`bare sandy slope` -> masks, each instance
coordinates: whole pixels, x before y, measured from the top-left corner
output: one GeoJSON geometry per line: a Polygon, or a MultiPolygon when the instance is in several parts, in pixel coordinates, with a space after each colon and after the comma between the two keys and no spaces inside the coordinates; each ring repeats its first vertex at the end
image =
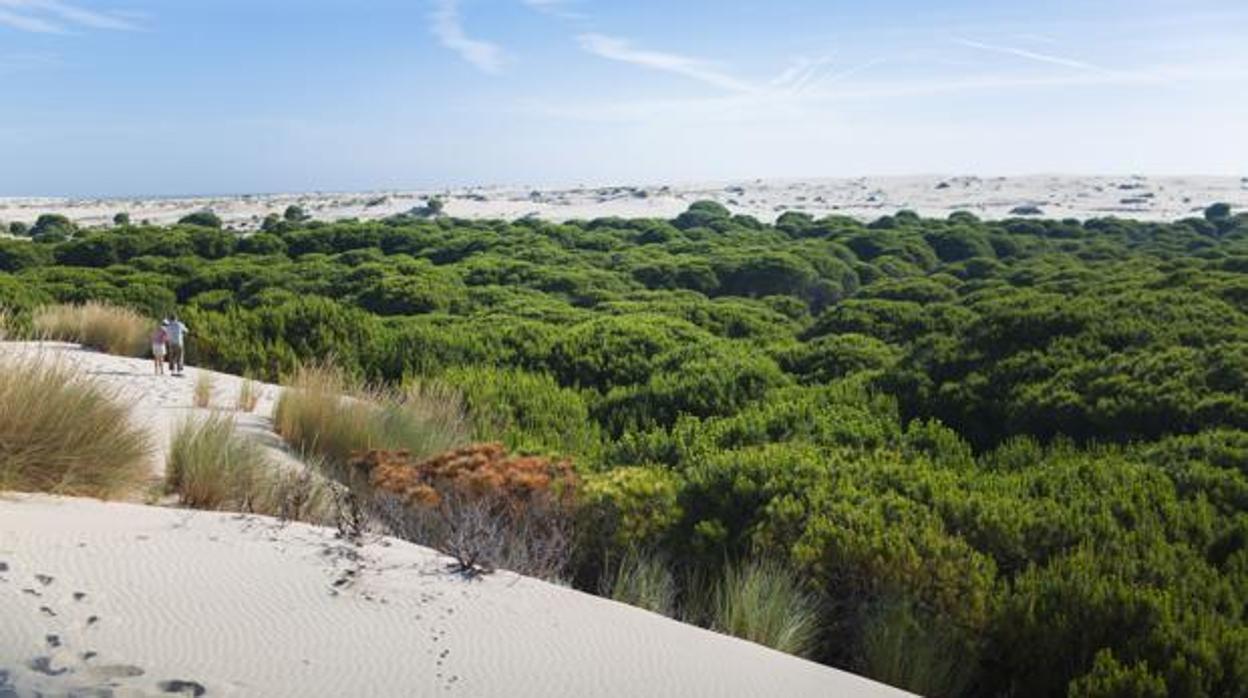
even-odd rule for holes
{"type": "Polygon", "coordinates": [[[154,450],[151,462],[153,476],[158,477],[164,474],[165,459],[174,429],[184,420],[204,417],[213,412],[226,412],[232,415],[239,431],[252,437],[265,446],[274,462],[291,467],[301,467],[273,433],[271,416],[280,387],[256,382],[259,400],[253,412],[238,411],[235,407],[243,381],[240,377],[187,366],[184,377],[156,376],[152,361],[108,355],[82,348],[77,345],[57,342],[0,342],[0,357],[38,357],[42,360],[63,362],[85,373],[113,392],[131,408],[132,421],[151,435],[154,450]],[[208,375],[213,386],[209,409],[194,407],[194,388],[202,373],[208,375]]]}
{"type": "Polygon", "coordinates": [[[988,219],[1005,218],[1020,205],[1036,207],[1047,217],[1084,219],[1111,215],[1150,220],[1173,220],[1197,213],[1210,204],[1224,200],[1239,209],[1248,208],[1248,178],[1200,176],[1178,177],[1034,175],[1014,177],[943,176],[874,177],[792,180],[756,180],[711,183],[538,189],[527,187],[470,187],[437,190],[360,193],[319,193],[172,198],[80,199],[54,198],[0,198],[0,221],[32,222],[41,213],[62,213],[85,225],[109,225],[115,212],[128,211],[135,222],[171,223],[189,213],[204,209],[215,211],[229,225],[242,229],[255,229],[267,214],[280,213],[294,203],[318,220],[383,218],[422,206],[429,195],[444,198],[448,214],[456,217],[513,219],[530,216],[557,221],[603,217],[674,217],[695,200],[710,199],[725,204],[735,213],[746,213],[769,222],[788,209],[817,215],[842,214],[868,220],[906,208],[927,216],[943,217],[956,210],[966,210],[988,219]]]}
{"type": "Polygon", "coordinates": [[[0,669],[19,694],[61,695],[80,688],[113,688],[116,695],[160,695],[163,681],[195,682],[211,696],[628,696],[900,696],[900,692],[854,676],[620,604],[505,572],[470,581],[445,571],[445,561],[428,549],[389,539],[375,539],[358,548],[358,563],[329,529],[253,517],[40,496],[10,496],[0,500],[0,669]]]}
{"type": "MultiPolygon", "coordinates": [[[[862,678],[603,599],[505,572],[470,581],[446,571],[446,560],[427,548],[374,536],[358,547],[344,543],[329,529],[259,517],[0,492],[0,696],[144,696],[202,692],[209,696],[571,696],[898,696],[906,694],[862,678]]],[[[152,376],[148,362],[103,355],[62,344],[0,343],[0,356],[35,352],[72,363],[113,389],[133,406],[134,418],[164,444],[178,419],[204,411],[190,407],[195,371],[181,379],[152,376]]],[[[265,399],[243,427],[264,436],[277,387],[265,386],[265,399]]],[[[236,377],[215,374],[215,403],[232,406],[240,382],[236,377]]]]}

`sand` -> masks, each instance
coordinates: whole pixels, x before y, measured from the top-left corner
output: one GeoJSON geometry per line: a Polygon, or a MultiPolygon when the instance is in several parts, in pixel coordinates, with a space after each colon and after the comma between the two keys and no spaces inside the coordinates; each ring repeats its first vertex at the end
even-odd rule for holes
{"type": "Polygon", "coordinates": [[[966,210],[986,219],[1008,218],[1017,207],[1037,207],[1045,217],[1085,219],[1112,215],[1147,220],[1172,220],[1197,214],[1213,202],[1228,202],[1238,209],[1248,209],[1248,177],[1215,176],[1079,176],[1041,175],[1010,177],[926,176],[788,180],[771,179],[713,183],[555,188],[509,187],[467,187],[435,190],[358,193],[315,193],[173,198],[75,199],[63,198],[0,198],[0,221],[32,222],[42,213],[63,213],[83,225],[110,225],[115,212],[128,211],[133,222],[171,223],[194,211],[213,210],[230,226],[243,230],[256,229],[267,214],[282,214],[288,205],[300,205],[313,219],[330,221],[346,218],[377,219],[421,208],[429,195],[443,198],[447,215],[471,219],[535,217],[555,221],[615,216],[673,218],[698,199],[717,200],[735,213],[749,214],[769,222],[790,209],[818,216],[841,214],[868,221],[906,208],[927,216],[943,217],[956,210],[966,210]]]}
{"type": "MultiPolygon", "coordinates": [[[[901,696],[906,694],[856,676],[614,602],[508,572],[468,580],[447,570],[448,560],[427,548],[371,534],[358,546],[337,538],[334,530],[268,518],[72,498],[0,493],[0,696],[100,696],[204,695],[213,696],[630,696],[901,696]]],[[[126,396],[136,421],[165,441],[177,418],[203,411],[190,407],[194,368],[183,379],[151,377],[148,362],[103,355],[62,344],[0,343],[0,355],[40,351],[73,363],[126,396]]],[[[215,373],[218,404],[231,405],[240,379],[215,373]]],[[[277,388],[265,385],[265,397],[247,429],[264,430],[277,388]]]]}

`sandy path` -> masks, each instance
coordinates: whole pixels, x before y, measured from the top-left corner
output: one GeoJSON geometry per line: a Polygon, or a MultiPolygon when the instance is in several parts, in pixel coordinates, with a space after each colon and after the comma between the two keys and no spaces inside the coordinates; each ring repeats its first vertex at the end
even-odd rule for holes
{"type": "Polygon", "coordinates": [[[580,592],[503,572],[471,582],[446,572],[443,560],[427,549],[391,539],[371,540],[358,549],[359,563],[353,563],[331,530],[263,518],[41,496],[7,496],[0,505],[0,694],[85,695],[167,695],[163,689],[203,690],[207,696],[331,696],[622,697],[897,696],[905,694],[855,676],[580,592]]]}

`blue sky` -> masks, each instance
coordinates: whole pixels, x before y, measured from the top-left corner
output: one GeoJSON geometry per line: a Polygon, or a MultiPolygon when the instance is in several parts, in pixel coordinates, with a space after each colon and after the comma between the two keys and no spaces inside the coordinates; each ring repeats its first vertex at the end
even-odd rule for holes
{"type": "Polygon", "coordinates": [[[414,188],[473,184],[562,185],[885,174],[1151,173],[1248,175],[1248,4],[1241,0],[874,0],[771,0],[767,2],[552,0],[0,0],[0,195],[132,195],[414,188]]]}

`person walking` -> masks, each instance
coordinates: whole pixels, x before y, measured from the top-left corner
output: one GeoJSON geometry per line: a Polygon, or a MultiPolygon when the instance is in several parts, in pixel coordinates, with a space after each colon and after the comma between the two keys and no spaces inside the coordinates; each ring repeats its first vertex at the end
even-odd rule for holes
{"type": "Polygon", "coordinates": [[[154,362],[155,371],[155,375],[164,375],[164,363],[167,351],[168,337],[164,322],[154,330],[154,332],[151,338],[151,345],[154,362]]]}
{"type": "Polygon", "coordinates": [[[181,376],[184,370],[185,348],[185,340],[190,331],[178,318],[175,313],[164,327],[168,338],[168,351],[171,373],[176,376],[181,376]]]}

